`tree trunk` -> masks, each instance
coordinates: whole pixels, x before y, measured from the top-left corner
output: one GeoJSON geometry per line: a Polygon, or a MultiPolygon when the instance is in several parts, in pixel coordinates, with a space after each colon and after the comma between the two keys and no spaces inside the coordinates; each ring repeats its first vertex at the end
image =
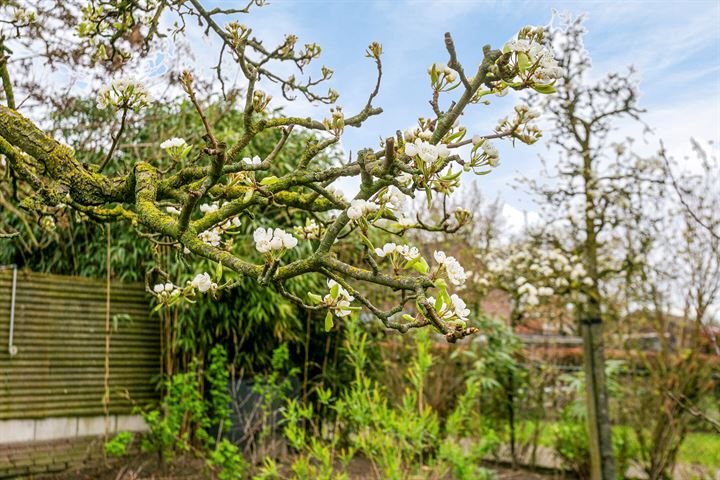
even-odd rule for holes
{"type": "Polygon", "coordinates": [[[604,367],[604,348],[602,334],[603,330],[601,320],[597,317],[582,319],[580,328],[583,340],[583,363],[586,380],[586,394],[587,414],[592,480],[615,480],[615,470],[612,441],[604,367]]]}
{"type": "Polygon", "coordinates": [[[581,145],[583,153],[583,178],[585,190],[585,231],[584,254],[587,273],[592,282],[587,292],[588,300],[580,314],[580,328],[583,339],[583,360],[585,376],[587,416],[591,466],[591,480],[615,480],[615,464],[613,455],[611,425],[609,416],[608,397],[605,379],[605,366],[600,284],[600,278],[598,266],[598,241],[595,218],[598,213],[594,194],[590,193],[596,188],[594,166],[590,148],[589,129],[586,129],[586,136],[581,145]]]}

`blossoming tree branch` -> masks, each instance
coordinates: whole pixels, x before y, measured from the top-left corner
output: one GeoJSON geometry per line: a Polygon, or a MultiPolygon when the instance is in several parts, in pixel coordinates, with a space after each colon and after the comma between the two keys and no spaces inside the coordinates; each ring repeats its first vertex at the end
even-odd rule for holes
{"type": "Polygon", "coordinates": [[[160,35],[163,15],[176,17],[172,35],[182,34],[186,22],[197,21],[222,44],[220,55],[231,55],[245,82],[242,121],[234,140],[222,137],[208,120],[191,71],[181,72],[178,82],[204,128],[204,144],[188,144],[184,138],[157,139],[157,148],[173,162],[169,169],[123,156],[120,161],[112,158],[128,114],[142,110],[155,100],[141,82],[126,77],[101,87],[97,103],[122,119],[106,158],[97,165],[81,164],[72,148],[51,137],[14,107],[11,73],[3,63],[3,85],[8,106],[0,106],[0,150],[12,181],[28,182],[35,194],[22,202],[26,209],[41,211],[64,203],[98,221],[129,221],[137,230],[159,235],[186,253],[209,259],[219,265],[213,277],[205,271],[183,286],[168,280],[151,288],[161,305],[169,305],[204,293],[233,288],[234,282],[222,280],[223,267],[253,279],[311,310],[327,310],[326,328],[331,328],[334,320],[365,307],[388,328],[404,331],[430,325],[452,342],[476,331],[467,323],[469,311],[456,291],[465,283],[466,272],[456,259],[439,251],[424,259],[417,247],[403,242],[406,232],[412,229],[453,232],[471,220],[469,211],[444,212],[441,220],[431,223],[404,209],[407,200],[421,194],[429,203],[441,202],[458,188],[463,173],[488,174],[500,159],[492,141],[505,140],[534,143],[541,133],[530,121],[538,115],[521,104],[491,132],[470,132],[462,123],[463,111],[513,90],[533,89],[549,95],[562,71],[545,45],[543,28],[526,27],[500,49],[484,46],[478,56],[462,64],[449,33],[444,38],[447,56],[428,68],[430,111],[413,129],[388,134],[378,145],[368,146],[343,163],[321,169],[315,162],[323,153],[335,149],[347,128],[362,128],[367,119],[383,112],[374,102],[380,88],[383,69],[381,45],[373,42],[365,52],[376,68],[376,81],[362,109],[349,115],[341,108],[336,91],[319,92],[322,83],[332,77],[332,70],[322,66],[320,79],[306,75],[305,68],[320,55],[320,48],[312,43],[299,48],[296,37],[289,34],[281,44],[270,47],[254,36],[251,27],[226,19],[227,15],[246,14],[257,0],[240,10],[205,9],[199,0],[180,2],[92,2],[77,33],[97,46],[99,56],[122,53],[117,40],[140,24],[148,28],[148,36],[160,35]],[[257,255],[234,254],[240,228],[255,218],[254,213],[271,205],[303,212],[307,220],[301,225],[253,225],[252,241],[257,255]],[[271,97],[265,90],[276,85],[288,101],[301,94],[307,101],[331,105],[328,118],[312,119],[270,113],[271,97]],[[275,175],[274,162],[290,137],[304,131],[314,133],[316,141],[308,142],[288,173],[275,175]],[[309,273],[327,277],[328,292],[311,292],[303,299],[287,291],[286,281],[309,273]],[[281,132],[273,150],[262,158],[250,150],[256,136],[274,130],[281,132]],[[367,291],[378,286],[398,293],[396,305],[389,309],[373,304],[367,291]],[[362,265],[347,264],[337,252],[345,245],[362,245],[362,265]],[[346,199],[333,185],[342,178],[358,178],[360,187],[354,198],[346,199]],[[395,242],[373,245],[373,229],[398,238],[395,242]],[[120,174],[103,173],[108,162],[121,161],[120,174]],[[270,68],[285,63],[299,71],[285,76],[286,68],[270,68]]]}

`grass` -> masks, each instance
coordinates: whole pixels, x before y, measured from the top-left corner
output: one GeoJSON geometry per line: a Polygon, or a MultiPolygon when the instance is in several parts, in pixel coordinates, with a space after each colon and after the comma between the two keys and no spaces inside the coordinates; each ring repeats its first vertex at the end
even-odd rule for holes
{"type": "MultiPolygon", "coordinates": [[[[686,436],[681,446],[678,456],[678,461],[681,463],[701,465],[707,467],[716,468],[720,468],[720,435],[711,433],[699,432],[690,432],[686,436]]],[[[549,447],[554,447],[554,437],[553,430],[554,422],[540,422],[540,431],[538,443],[542,446],[549,447]]],[[[518,437],[521,441],[529,439],[532,432],[533,424],[530,422],[523,422],[518,429],[518,437]]],[[[634,435],[628,426],[613,426],[615,432],[621,429],[627,429],[630,439],[634,439],[634,435]]]]}

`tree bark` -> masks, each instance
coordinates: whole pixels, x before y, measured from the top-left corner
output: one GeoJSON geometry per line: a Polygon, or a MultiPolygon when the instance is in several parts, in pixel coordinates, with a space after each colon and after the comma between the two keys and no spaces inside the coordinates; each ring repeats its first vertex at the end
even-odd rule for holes
{"type": "Polygon", "coordinates": [[[596,205],[594,196],[590,193],[594,187],[594,178],[593,159],[590,153],[589,131],[586,131],[586,136],[581,145],[583,150],[583,178],[585,186],[585,233],[584,252],[587,274],[593,281],[587,292],[588,300],[580,318],[580,328],[583,341],[583,362],[585,377],[587,414],[592,480],[615,480],[615,465],[612,444],[612,437],[608,403],[608,396],[605,378],[605,366],[601,298],[599,283],[600,278],[598,266],[598,239],[595,224],[595,215],[596,205]]]}
{"type": "Polygon", "coordinates": [[[586,318],[581,321],[580,329],[583,340],[583,363],[586,381],[586,394],[587,414],[592,480],[615,480],[615,469],[609,413],[608,400],[604,368],[605,363],[604,356],[603,327],[599,318],[586,318]]]}

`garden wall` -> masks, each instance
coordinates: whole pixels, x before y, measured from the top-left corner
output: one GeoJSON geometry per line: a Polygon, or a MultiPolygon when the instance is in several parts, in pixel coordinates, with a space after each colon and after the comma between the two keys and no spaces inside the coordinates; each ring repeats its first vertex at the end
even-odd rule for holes
{"type": "MultiPolygon", "coordinates": [[[[98,443],[89,441],[105,432],[102,398],[104,394],[106,300],[106,283],[101,280],[43,274],[24,271],[16,271],[14,317],[11,323],[13,271],[10,267],[0,269],[0,478],[67,467],[90,454],[86,446],[98,443]]],[[[142,284],[111,282],[110,315],[111,320],[109,429],[114,432],[123,430],[140,431],[145,428],[141,418],[132,414],[133,404],[142,406],[156,399],[155,380],[160,371],[160,340],[159,321],[150,318],[148,299],[142,284]]]]}

